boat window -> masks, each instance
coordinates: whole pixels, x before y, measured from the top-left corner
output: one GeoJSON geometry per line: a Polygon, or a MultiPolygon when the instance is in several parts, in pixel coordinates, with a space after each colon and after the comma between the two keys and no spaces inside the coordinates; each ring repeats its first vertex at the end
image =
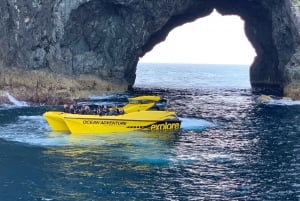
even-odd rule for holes
{"type": "Polygon", "coordinates": [[[139,101],[134,100],[130,100],[129,103],[132,104],[139,104],[139,101]]]}
{"type": "Polygon", "coordinates": [[[160,100],[159,102],[155,103],[154,107],[152,107],[158,110],[166,110],[167,105],[167,101],[165,100],[160,100]]]}

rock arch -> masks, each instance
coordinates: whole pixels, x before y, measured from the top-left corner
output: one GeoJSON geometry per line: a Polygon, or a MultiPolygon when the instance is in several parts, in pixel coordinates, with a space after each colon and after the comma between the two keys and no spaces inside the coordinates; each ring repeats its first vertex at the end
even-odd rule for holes
{"type": "MultiPolygon", "coordinates": [[[[300,59],[299,52],[300,4],[292,0],[281,1],[275,0],[165,0],[158,1],[142,0],[46,0],[42,1],[36,0],[31,2],[7,0],[0,2],[0,9],[3,15],[0,19],[0,25],[3,29],[0,33],[0,59],[3,68],[15,67],[26,72],[39,71],[46,72],[54,77],[61,76],[61,87],[67,85],[63,82],[71,81],[75,87],[66,89],[64,96],[80,95],[80,91],[86,90],[86,94],[102,90],[100,81],[105,79],[108,88],[114,90],[114,86],[120,90],[132,87],[134,83],[136,67],[139,58],[149,51],[159,42],[164,40],[169,32],[175,27],[208,15],[215,9],[223,15],[239,15],[245,22],[245,33],[258,54],[251,67],[250,78],[253,89],[277,91],[293,98],[300,98],[300,59]]],[[[49,85],[54,85],[55,79],[45,83],[41,83],[37,86],[46,90],[49,85]]],[[[9,84],[0,81],[0,85],[4,87],[9,84]]],[[[53,91],[53,96],[58,96],[57,91],[53,91]]],[[[32,89],[25,87],[29,94],[32,89]]],[[[14,94],[17,98],[19,94],[14,94]]]]}

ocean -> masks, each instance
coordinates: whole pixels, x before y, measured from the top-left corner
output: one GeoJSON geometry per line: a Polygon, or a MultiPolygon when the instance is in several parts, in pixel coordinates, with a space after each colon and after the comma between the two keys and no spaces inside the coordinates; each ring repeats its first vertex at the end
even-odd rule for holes
{"type": "Polygon", "coordinates": [[[182,121],[182,127],[179,132],[167,133],[153,133],[135,132],[110,135],[72,135],[51,131],[42,115],[46,110],[61,109],[61,106],[32,106],[9,97],[14,105],[0,105],[0,201],[24,200],[29,201],[55,201],[142,200],[274,200],[300,200],[300,102],[287,100],[276,99],[268,103],[257,102],[257,95],[252,93],[249,81],[249,67],[241,65],[204,65],[182,64],[138,64],[137,77],[133,91],[121,94],[95,94],[92,98],[102,98],[120,101],[129,96],[153,94],[160,95],[167,99],[169,109],[175,110],[182,121]]]}

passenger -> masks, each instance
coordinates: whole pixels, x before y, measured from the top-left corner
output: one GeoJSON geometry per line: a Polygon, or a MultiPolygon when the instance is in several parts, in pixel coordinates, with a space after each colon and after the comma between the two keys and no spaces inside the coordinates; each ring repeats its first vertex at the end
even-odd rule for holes
{"type": "Polygon", "coordinates": [[[66,104],[64,104],[64,110],[62,110],[66,113],[70,112],[69,111],[69,106],[66,104]]]}
{"type": "Polygon", "coordinates": [[[74,105],[71,104],[69,108],[69,112],[73,114],[75,114],[76,111],[75,110],[74,105]]]}
{"type": "Polygon", "coordinates": [[[102,109],[101,105],[97,107],[97,114],[101,116],[104,115],[102,113],[102,109]]]}
{"type": "Polygon", "coordinates": [[[98,115],[102,116],[101,115],[102,110],[100,104],[97,108],[97,115],[98,115]]]}
{"type": "Polygon", "coordinates": [[[116,107],[117,106],[113,106],[110,111],[109,114],[110,115],[118,115],[118,111],[116,107]]]}
{"type": "Polygon", "coordinates": [[[85,114],[91,114],[91,111],[89,106],[87,105],[85,105],[84,108],[85,114]]]}
{"type": "Polygon", "coordinates": [[[74,108],[74,114],[80,114],[80,109],[78,105],[75,105],[74,108]]]}
{"type": "Polygon", "coordinates": [[[118,112],[118,114],[122,115],[123,114],[125,113],[123,108],[121,107],[122,108],[117,108],[118,112]]]}
{"type": "Polygon", "coordinates": [[[104,106],[103,111],[104,115],[108,115],[109,111],[108,107],[106,106],[104,106]]]}
{"type": "Polygon", "coordinates": [[[82,114],[86,114],[85,107],[85,105],[82,105],[79,110],[79,113],[82,114]]]}

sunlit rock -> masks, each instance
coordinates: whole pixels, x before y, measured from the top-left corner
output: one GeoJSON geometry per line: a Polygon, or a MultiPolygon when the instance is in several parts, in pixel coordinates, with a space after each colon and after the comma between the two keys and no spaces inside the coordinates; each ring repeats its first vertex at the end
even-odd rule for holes
{"type": "Polygon", "coordinates": [[[265,95],[261,95],[257,97],[257,101],[264,103],[269,102],[273,100],[271,97],[272,96],[265,95]]]}

